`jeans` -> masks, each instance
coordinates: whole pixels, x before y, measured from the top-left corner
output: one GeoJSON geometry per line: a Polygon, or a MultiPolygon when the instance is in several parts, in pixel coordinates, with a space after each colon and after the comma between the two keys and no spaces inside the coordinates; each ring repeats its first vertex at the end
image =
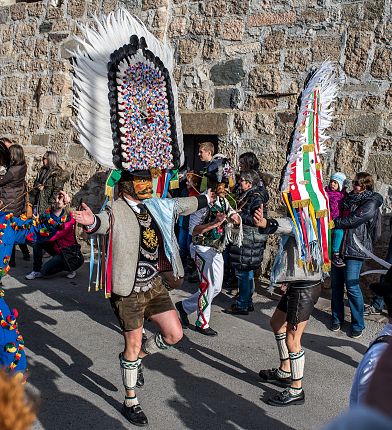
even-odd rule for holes
{"type": "Polygon", "coordinates": [[[184,228],[180,225],[178,236],[178,240],[180,256],[183,263],[185,262],[187,258],[190,254],[190,245],[192,241],[192,235],[189,234],[189,230],[184,228]]]}
{"type": "Polygon", "coordinates": [[[33,271],[39,272],[44,276],[49,276],[53,275],[62,271],[70,271],[62,255],[56,253],[50,243],[42,243],[38,244],[33,244],[33,271]],[[42,264],[43,256],[43,249],[53,257],[44,264],[42,264]]]}
{"type": "Polygon", "coordinates": [[[255,287],[254,280],[254,270],[244,271],[235,269],[235,273],[238,280],[239,295],[236,301],[236,305],[239,309],[248,310],[248,307],[253,304],[252,298],[255,287]]]}
{"type": "Polygon", "coordinates": [[[363,260],[347,258],[345,260],[346,266],[339,268],[332,265],[331,276],[332,298],[331,302],[332,312],[332,323],[341,324],[344,322],[344,284],[346,286],[348,302],[351,312],[351,331],[361,331],[365,328],[363,311],[364,313],[364,302],[362,292],[359,283],[359,277],[363,261],[363,260]]]}
{"type": "Polygon", "coordinates": [[[55,255],[41,267],[41,274],[44,276],[49,276],[53,275],[62,271],[66,271],[69,272],[69,269],[62,255],[55,255]]]}

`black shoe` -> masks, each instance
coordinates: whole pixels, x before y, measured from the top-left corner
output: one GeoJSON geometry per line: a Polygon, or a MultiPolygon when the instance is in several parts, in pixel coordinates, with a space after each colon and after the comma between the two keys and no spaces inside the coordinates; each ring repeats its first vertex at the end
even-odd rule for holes
{"type": "Polygon", "coordinates": [[[363,332],[362,330],[352,330],[350,334],[350,337],[353,338],[358,338],[362,336],[363,332]]]}
{"type": "Polygon", "coordinates": [[[292,381],[291,376],[290,376],[283,378],[278,377],[277,373],[278,369],[274,368],[273,369],[261,370],[260,370],[259,374],[260,378],[267,382],[277,383],[282,386],[288,386],[290,385],[292,381]]]}
{"type": "Polygon", "coordinates": [[[330,326],[330,330],[334,332],[340,331],[341,326],[340,325],[339,323],[332,323],[330,326]]]}
{"type": "Polygon", "coordinates": [[[197,270],[192,273],[188,275],[187,281],[191,283],[195,283],[199,281],[200,278],[199,277],[198,271],[197,270]]]}
{"type": "Polygon", "coordinates": [[[344,261],[340,256],[339,254],[333,254],[331,259],[332,265],[336,266],[334,267],[339,267],[339,268],[347,266],[346,265],[344,261]]]}
{"type": "Polygon", "coordinates": [[[140,404],[129,407],[127,407],[124,403],[121,412],[126,419],[131,423],[137,426],[147,426],[148,424],[148,420],[141,407],[140,404]]]}
{"type": "Polygon", "coordinates": [[[138,367],[137,379],[136,386],[137,387],[139,388],[144,386],[145,383],[143,371],[143,365],[140,363],[138,367]]]}
{"type": "Polygon", "coordinates": [[[254,310],[254,305],[252,304],[250,305],[248,305],[248,312],[253,312],[254,310]]]}
{"type": "Polygon", "coordinates": [[[289,387],[282,392],[270,398],[267,402],[270,405],[275,406],[279,406],[300,405],[305,403],[305,397],[304,390],[302,390],[300,394],[294,396],[290,394],[289,387]]]}
{"type": "Polygon", "coordinates": [[[179,314],[179,317],[182,324],[183,328],[185,328],[189,327],[190,323],[187,315],[184,309],[181,301],[180,301],[176,303],[175,306],[179,314]]]}
{"type": "Polygon", "coordinates": [[[239,308],[235,303],[228,308],[221,311],[228,314],[237,315],[248,315],[249,313],[247,309],[243,309],[239,308]]]}
{"type": "Polygon", "coordinates": [[[30,261],[30,254],[27,254],[23,255],[23,260],[26,261],[30,261]]]}
{"type": "Polygon", "coordinates": [[[218,333],[210,327],[208,327],[204,329],[196,325],[195,330],[196,331],[204,335],[209,336],[214,336],[218,335],[218,333]]]}

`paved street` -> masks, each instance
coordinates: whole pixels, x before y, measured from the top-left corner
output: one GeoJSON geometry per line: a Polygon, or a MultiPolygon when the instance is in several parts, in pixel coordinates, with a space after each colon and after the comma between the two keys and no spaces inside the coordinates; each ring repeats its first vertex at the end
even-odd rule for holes
{"type": "MultiPolygon", "coordinates": [[[[343,332],[335,334],[327,330],[329,301],[321,300],[311,320],[303,342],[306,353],[306,366],[305,379],[306,405],[287,408],[272,408],[264,400],[278,389],[272,385],[259,382],[258,373],[259,369],[277,365],[277,351],[268,324],[269,318],[277,302],[261,294],[256,297],[255,312],[248,316],[234,317],[220,312],[231,301],[228,296],[221,294],[213,307],[212,326],[220,333],[216,339],[207,338],[189,329],[185,331],[184,339],[177,349],[145,359],[145,387],[139,391],[138,397],[149,419],[151,429],[247,429],[273,429],[277,430],[300,429],[316,429],[346,408],[353,373],[370,340],[381,326],[380,322],[369,322],[366,334],[360,339],[352,340],[343,332]]],[[[89,429],[104,430],[134,428],[119,415],[123,394],[118,359],[122,346],[122,338],[109,304],[101,292],[87,292],[88,267],[87,263],[74,280],[58,277],[48,280],[25,281],[24,275],[31,270],[31,264],[18,258],[17,266],[4,281],[8,303],[19,310],[21,331],[25,338],[31,376],[30,384],[41,393],[39,420],[33,430],[89,429]]],[[[197,287],[193,284],[173,294],[173,301],[185,297],[197,287]]]]}

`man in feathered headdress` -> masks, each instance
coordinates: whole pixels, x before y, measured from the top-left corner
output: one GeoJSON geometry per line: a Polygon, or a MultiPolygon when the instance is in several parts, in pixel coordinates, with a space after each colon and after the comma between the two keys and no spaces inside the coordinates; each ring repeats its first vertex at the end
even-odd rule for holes
{"type": "Polygon", "coordinates": [[[329,204],[323,187],[320,161],[321,143],[326,137],[322,133],[332,120],[330,106],[336,95],[337,84],[335,80],[333,67],[330,62],[325,62],[316,73],[312,73],[301,96],[301,103],[281,188],[283,199],[291,218],[271,219],[264,219],[262,207],[255,212],[254,222],[263,234],[278,234],[282,235],[278,253],[272,268],[271,285],[280,285],[284,293],[272,317],[270,322],[277,344],[280,361],[279,367],[260,371],[259,375],[264,381],[288,386],[285,390],[269,399],[268,403],[274,406],[285,406],[305,403],[305,395],[302,386],[302,380],[304,373],[305,353],[301,345],[301,339],[313,309],[320,295],[323,276],[330,269],[329,232],[330,225],[329,204]]]}
{"type": "Polygon", "coordinates": [[[178,170],[184,159],[182,144],[181,122],[178,114],[176,85],[171,78],[173,63],[172,52],[151,35],[141,23],[122,9],[97,22],[97,30],[82,28],[85,39],[78,39],[85,50],[76,52],[75,81],[76,97],[75,102],[78,113],[77,127],[81,142],[101,165],[114,169],[107,182],[109,198],[114,184],[118,183],[119,199],[110,200],[102,213],[94,215],[86,204],[82,210],[74,213],[75,220],[86,227],[88,233],[102,236],[101,251],[100,277],[123,332],[125,347],[119,358],[123,384],[126,391],[122,412],[131,423],[141,426],[147,425],[148,421],[138,401],[135,388],[142,385],[141,361],[145,356],[168,349],[182,338],[182,328],[167,290],[163,285],[160,273],[171,269],[175,278],[183,278],[184,272],[174,231],[174,225],[179,215],[188,215],[207,206],[211,194],[195,197],[172,199],[156,198],[166,196],[170,185],[178,180],[178,170]],[[143,319],[148,319],[157,324],[159,331],[142,342],[143,319]]]}

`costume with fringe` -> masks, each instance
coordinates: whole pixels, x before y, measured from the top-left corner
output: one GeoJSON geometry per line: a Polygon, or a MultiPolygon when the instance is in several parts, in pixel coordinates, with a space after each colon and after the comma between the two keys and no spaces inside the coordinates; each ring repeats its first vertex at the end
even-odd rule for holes
{"type": "MultiPolygon", "coordinates": [[[[11,256],[12,250],[15,244],[33,243],[46,240],[53,236],[56,232],[67,220],[68,216],[64,213],[58,216],[49,210],[35,219],[28,219],[24,216],[18,217],[14,217],[12,213],[8,212],[0,212],[0,285],[2,277],[8,274],[10,268],[9,263],[11,256]]],[[[27,363],[24,348],[24,341],[19,329],[17,321],[19,313],[16,309],[10,309],[4,297],[4,289],[0,287],[0,367],[10,373],[25,372],[27,363]]]]}
{"type": "MultiPolygon", "coordinates": [[[[281,187],[282,197],[292,221],[298,255],[295,263],[304,268],[304,275],[319,272],[328,273],[331,267],[330,261],[331,233],[331,220],[328,197],[323,186],[321,162],[320,156],[325,149],[323,144],[328,137],[325,133],[332,120],[332,109],[331,105],[337,94],[337,82],[332,63],[326,60],[319,69],[311,74],[301,96],[299,111],[287,159],[287,163],[282,180],[281,187]]],[[[271,280],[273,284],[279,277],[282,244],[275,263],[271,280]]],[[[282,240],[287,242],[287,237],[282,240]]]]}
{"type": "MultiPolygon", "coordinates": [[[[74,82],[75,88],[74,105],[79,115],[74,125],[80,134],[80,141],[89,153],[102,165],[111,169],[106,186],[107,202],[113,199],[113,189],[124,171],[133,172],[150,171],[152,177],[153,193],[154,198],[166,197],[170,189],[178,186],[178,170],[184,161],[182,129],[177,100],[177,88],[172,76],[174,65],[172,50],[156,39],[139,20],[122,8],[105,16],[95,19],[96,29],[87,25],[81,26],[83,37],[74,37],[80,46],[74,53],[76,61],[74,82]]],[[[163,201],[156,202],[152,199],[144,202],[159,227],[165,253],[177,277],[178,271],[172,248],[176,246],[170,238],[178,212],[174,206],[163,201]]],[[[97,262],[96,283],[97,288],[104,288],[107,298],[112,294],[113,253],[112,224],[106,237],[96,238],[100,257],[97,262]]],[[[90,285],[94,282],[93,277],[94,252],[90,269],[90,285]]]]}

